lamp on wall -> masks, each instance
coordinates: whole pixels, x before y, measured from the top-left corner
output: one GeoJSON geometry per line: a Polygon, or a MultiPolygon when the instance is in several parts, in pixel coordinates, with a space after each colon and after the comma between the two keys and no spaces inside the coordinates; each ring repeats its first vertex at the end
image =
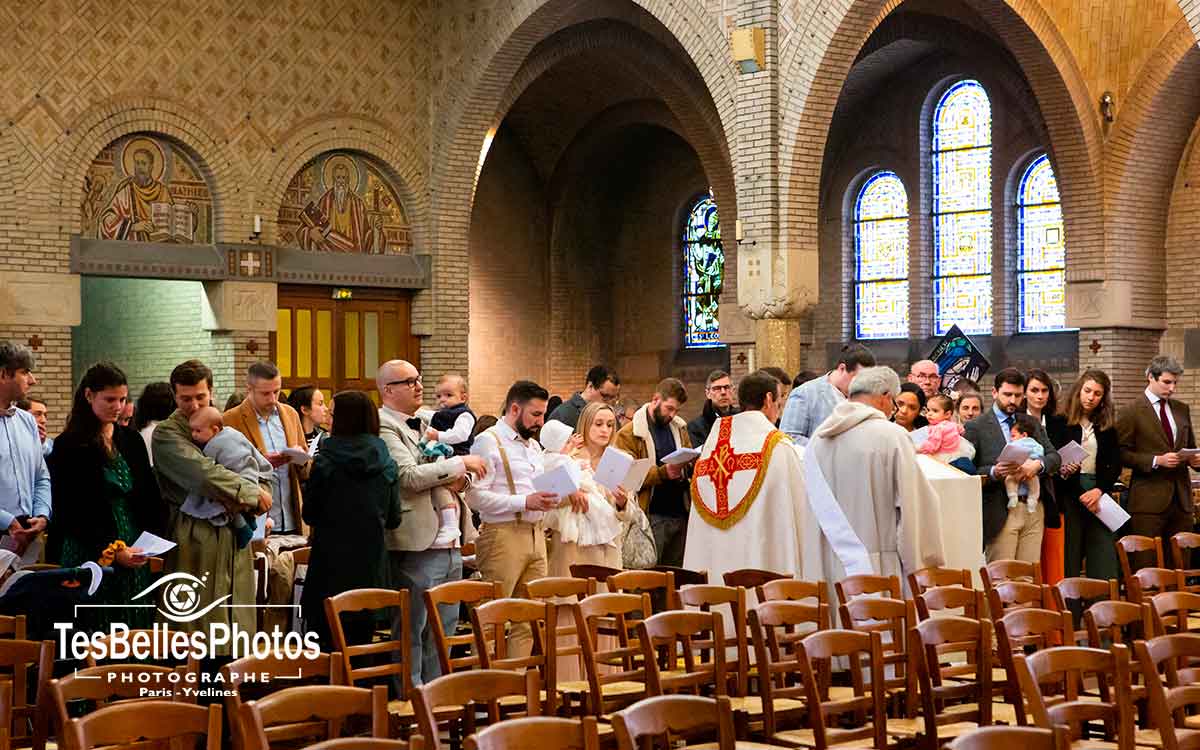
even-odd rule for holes
{"type": "Polygon", "coordinates": [[[1106,123],[1112,123],[1115,118],[1115,100],[1111,92],[1107,91],[1101,95],[1099,103],[1101,115],[1106,123]]]}
{"type": "Polygon", "coordinates": [[[754,73],[765,69],[765,29],[761,27],[744,27],[735,29],[731,33],[731,49],[733,58],[742,73],[754,73]]]}
{"type": "Polygon", "coordinates": [[[752,246],[757,244],[754,240],[746,241],[744,237],[743,225],[741,219],[735,219],[735,234],[734,238],[737,245],[740,246],[744,244],[747,244],[752,246]]]}

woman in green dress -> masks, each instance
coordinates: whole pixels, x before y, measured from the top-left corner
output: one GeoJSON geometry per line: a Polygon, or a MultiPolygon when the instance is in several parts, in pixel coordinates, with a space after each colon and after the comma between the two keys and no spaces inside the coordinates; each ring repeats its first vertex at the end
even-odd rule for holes
{"type": "MultiPolygon", "coordinates": [[[[125,374],[112,363],[98,363],[85,373],[76,391],[65,431],[55,439],[53,450],[47,461],[51,476],[54,509],[49,533],[50,547],[47,558],[68,567],[99,559],[115,541],[123,542],[126,548],[116,551],[112,564],[114,572],[105,576],[92,604],[124,605],[153,582],[146,558],[133,544],[143,530],[162,535],[164,524],[163,505],[142,437],[134,430],[116,423],[129,398],[125,374]]],[[[149,628],[156,618],[154,605],[81,608],[75,624],[84,632],[108,631],[111,623],[122,623],[131,628],[149,628]]],[[[153,596],[142,604],[155,605],[153,596]]]]}

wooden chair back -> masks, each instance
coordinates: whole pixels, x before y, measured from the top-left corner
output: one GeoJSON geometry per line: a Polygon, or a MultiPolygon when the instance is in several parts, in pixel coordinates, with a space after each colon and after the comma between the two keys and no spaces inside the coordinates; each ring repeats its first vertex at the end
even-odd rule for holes
{"type": "Polygon", "coordinates": [[[1126,579],[1127,599],[1131,601],[1144,601],[1149,602],[1154,595],[1169,591],[1182,591],[1185,586],[1185,582],[1182,571],[1160,567],[1144,567],[1136,571],[1126,579]]]}
{"type": "Polygon", "coordinates": [[[580,675],[585,673],[584,656],[581,639],[574,616],[569,612],[565,617],[561,611],[562,605],[581,601],[588,596],[595,593],[596,585],[594,580],[569,577],[547,577],[530,581],[527,585],[527,592],[530,599],[546,601],[551,603],[560,610],[556,617],[556,630],[553,638],[543,634],[544,641],[558,664],[560,659],[573,658],[577,663],[580,675]]]}
{"type": "MultiPolygon", "coordinates": [[[[798,645],[801,640],[828,622],[827,605],[785,600],[764,602],[748,612],[748,619],[753,641],[759,678],[759,689],[762,701],[764,734],[767,738],[773,737],[779,729],[775,707],[778,700],[807,700],[807,695],[803,680],[803,670],[798,645]]],[[[830,677],[822,672],[817,681],[818,688],[828,688],[830,677]]],[[[820,662],[816,667],[823,671],[828,665],[820,662]]],[[[822,694],[822,699],[828,698],[828,692],[822,694]]]]}
{"type": "Polygon", "coordinates": [[[1050,730],[1026,726],[988,726],[969,731],[952,741],[949,746],[950,750],[1009,750],[1020,747],[1024,750],[1070,750],[1071,745],[1067,727],[1056,727],[1050,730]]]}
{"type": "Polygon", "coordinates": [[[947,586],[959,586],[966,589],[974,588],[970,571],[965,569],[958,569],[939,567],[926,567],[909,574],[907,578],[910,594],[915,598],[929,588],[947,586]]]}
{"type": "Polygon", "coordinates": [[[10,722],[3,725],[10,732],[10,739],[16,747],[32,743],[36,750],[44,747],[48,732],[49,710],[45,705],[47,684],[53,673],[55,642],[50,640],[38,641],[10,639],[0,639],[0,681],[11,682],[10,722]]]}
{"type": "Polygon", "coordinates": [[[1200,659],[1200,636],[1192,634],[1173,634],[1136,642],[1134,648],[1147,693],[1151,723],[1159,728],[1160,738],[1164,750],[1194,750],[1200,747],[1200,731],[1184,728],[1185,717],[1200,710],[1200,685],[1181,676],[1182,667],[1200,659]]]}
{"type": "Polygon", "coordinates": [[[1162,592],[1151,597],[1150,605],[1154,626],[1153,636],[1175,633],[1197,632],[1189,625],[1192,614],[1200,615],[1200,594],[1181,590],[1162,592]]]}
{"type": "Polygon", "coordinates": [[[426,590],[424,595],[427,615],[437,649],[442,675],[477,668],[480,663],[479,654],[476,648],[473,633],[456,634],[451,636],[445,636],[439,605],[454,605],[457,609],[466,606],[469,610],[483,602],[503,598],[503,590],[500,583],[478,580],[463,580],[445,583],[426,590]],[[466,647],[470,653],[457,657],[451,656],[456,647],[466,647]]]}
{"type": "Polygon", "coordinates": [[[388,688],[384,685],[376,685],[370,688],[360,688],[341,685],[310,685],[279,690],[257,700],[250,701],[242,706],[241,720],[245,750],[269,750],[272,743],[305,739],[316,740],[337,738],[343,731],[345,721],[355,716],[370,717],[370,738],[385,738],[389,737],[388,688]],[[268,731],[273,728],[285,729],[269,739],[268,731]]]}
{"type": "Polygon", "coordinates": [[[26,615],[16,615],[14,616],[0,616],[0,638],[12,638],[18,640],[26,640],[27,628],[26,615]]]}
{"type": "Polygon", "coordinates": [[[120,745],[125,746],[144,741],[166,740],[203,735],[205,750],[220,750],[222,733],[222,713],[220,705],[214,704],[204,707],[185,703],[168,701],[146,701],[142,702],[122,702],[102,708],[83,717],[71,719],[66,729],[72,747],[85,750],[98,747],[120,745]]]}
{"type": "Polygon", "coordinates": [[[1023,726],[1026,722],[1026,715],[1014,663],[1014,657],[1024,652],[1027,647],[1046,649],[1057,643],[1068,643],[1074,632],[1070,613],[1040,608],[1022,608],[1008,612],[994,622],[999,660],[1006,673],[1004,688],[1006,699],[1014,709],[1018,723],[1023,726]]]}
{"type": "Polygon", "coordinates": [[[918,618],[923,621],[931,618],[933,612],[943,612],[947,610],[962,610],[962,616],[973,619],[982,618],[985,613],[984,594],[980,591],[955,584],[927,587],[915,596],[914,603],[918,618]]]}
{"type": "Polygon", "coordinates": [[[511,750],[515,748],[550,748],[568,750],[599,750],[600,744],[596,717],[587,716],[577,719],[538,716],[512,719],[487,727],[466,739],[464,746],[466,750],[511,750]]]}
{"type": "Polygon", "coordinates": [[[709,698],[681,695],[668,695],[649,698],[612,715],[612,723],[619,750],[637,750],[648,745],[648,740],[665,737],[668,747],[673,736],[716,730],[718,739],[714,750],[735,750],[736,744],[733,715],[730,700],[726,697],[709,698]]]}
{"type": "Polygon", "coordinates": [[[47,708],[52,714],[48,733],[60,738],[60,746],[68,747],[71,739],[64,730],[72,717],[67,704],[79,701],[92,702],[95,710],[120,701],[133,701],[162,700],[195,703],[195,698],[186,695],[183,687],[196,684],[188,682],[188,668],[184,666],[174,668],[147,664],[115,664],[79,669],[58,679],[51,679],[47,685],[47,708]],[[160,695],[154,698],[142,697],[147,688],[160,695]]]}
{"type": "Polygon", "coordinates": [[[992,627],[988,620],[951,615],[923,620],[910,631],[926,739],[931,737],[934,748],[941,745],[937,727],[965,722],[986,726],[992,723],[992,627]],[[952,664],[944,666],[948,654],[962,654],[965,658],[950,660],[952,664]]]}
{"type": "Polygon", "coordinates": [[[988,608],[994,622],[1009,612],[1027,608],[1038,608],[1047,609],[1055,608],[1047,586],[1024,581],[1001,581],[987,589],[988,608]]]}
{"type": "Polygon", "coordinates": [[[727,572],[723,574],[723,581],[726,586],[741,587],[754,591],[756,598],[756,602],[760,603],[767,600],[762,586],[771,581],[790,578],[789,575],[766,570],[746,568],[727,572]]]}
{"type": "Polygon", "coordinates": [[[609,591],[623,593],[638,593],[645,592],[650,593],[652,604],[658,611],[662,611],[679,609],[679,605],[674,574],[669,571],[641,570],[627,570],[608,577],[606,583],[609,591]]]}
{"type": "Polygon", "coordinates": [[[554,715],[557,697],[556,660],[551,655],[553,651],[547,642],[547,634],[557,631],[557,608],[553,603],[517,598],[502,598],[483,603],[470,612],[476,651],[480,654],[481,668],[487,670],[537,670],[546,693],[545,714],[554,715]],[[514,624],[529,624],[533,635],[533,647],[529,656],[508,655],[505,631],[514,624]]]}
{"type": "Polygon", "coordinates": [[[1090,643],[1088,633],[1082,615],[1087,606],[1095,602],[1120,600],[1119,582],[1114,579],[1106,580],[1081,577],[1069,577],[1056,582],[1050,589],[1054,608],[1071,612],[1076,630],[1071,645],[1090,643]]]}
{"type": "Polygon", "coordinates": [[[539,695],[542,686],[537,670],[530,669],[523,674],[514,671],[486,668],[444,675],[414,690],[414,706],[419,732],[430,750],[440,750],[442,746],[436,713],[440,709],[460,708],[464,734],[473,734],[476,730],[478,707],[486,706],[488,724],[500,722],[500,699],[512,697],[524,698],[529,716],[541,715],[539,695]]]}
{"type": "Polygon", "coordinates": [[[408,741],[359,737],[328,740],[310,745],[304,750],[425,750],[425,744],[421,735],[411,735],[408,741]]]}
{"type": "Polygon", "coordinates": [[[569,571],[572,577],[584,579],[591,579],[599,583],[606,583],[609,577],[621,573],[621,569],[613,568],[601,565],[587,564],[574,564],[569,566],[569,571]]]}
{"type": "MultiPolygon", "coordinates": [[[[824,582],[812,582],[787,578],[770,581],[762,585],[763,597],[760,601],[774,601],[783,600],[802,601],[812,599],[817,604],[829,605],[828,588],[824,582]]],[[[825,628],[830,627],[827,622],[825,628]]]]}
{"type": "Polygon", "coordinates": [[[646,674],[641,646],[637,634],[637,628],[651,608],[648,593],[636,594],[595,594],[574,606],[577,628],[586,635],[581,641],[585,654],[585,671],[589,685],[588,711],[595,715],[606,714],[612,703],[625,704],[645,695],[646,674]],[[627,694],[609,699],[604,686],[616,683],[641,683],[643,687],[641,693],[627,694]],[[601,641],[602,634],[615,640],[615,647],[608,647],[613,641],[601,641]]]}
{"type": "Polygon", "coordinates": [[[1200,568],[1191,567],[1195,561],[1192,550],[1200,548],[1200,533],[1192,532],[1179,532],[1172,536],[1170,541],[1171,561],[1175,568],[1182,571],[1185,581],[1185,591],[1200,592],[1200,584],[1187,584],[1186,580],[1200,577],[1200,568]]]}
{"type": "Polygon", "coordinates": [[[1109,650],[1072,646],[1055,647],[1013,657],[1016,675],[1036,726],[1046,729],[1059,725],[1078,727],[1081,739],[1087,739],[1087,724],[1096,721],[1104,722],[1106,739],[1116,742],[1119,750],[1134,750],[1135,723],[1132,711],[1129,651],[1124,645],[1114,644],[1109,650]],[[1084,679],[1093,674],[1099,686],[1100,700],[1082,700],[1084,679]],[[1046,699],[1048,684],[1055,686],[1054,691],[1061,699],[1052,704],[1046,699]]]}
{"type": "Polygon", "coordinates": [[[1137,554],[1144,559],[1149,553],[1153,553],[1153,562],[1147,564],[1151,567],[1165,568],[1164,552],[1160,538],[1141,535],[1126,535],[1115,541],[1118,558],[1121,568],[1123,579],[1128,580],[1133,574],[1133,567],[1130,561],[1130,554],[1137,554]]]}
{"type": "Polygon", "coordinates": [[[1041,570],[1040,563],[1015,560],[997,560],[986,564],[980,570],[980,575],[985,591],[999,583],[1005,581],[1023,580],[1040,585],[1044,583],[1041,570]]]}
{"type": "Polygon", "coordinates": [[[825,750],[832,745],[867,740],[876,748],[887,748],[882,640],[879,632],[859,632],[840,630],[827,630],[811,634],[799,641],[798,648],[807,700],[809,724],[817,750],[825,750]],[[818,682],[829,672],[827,665],[836,657],[847,658],[854,697],[825,699],[829,689],[818,682]],[[871,676],[869,682],[863,680],[864,671],[871,676]],[[845,728],[846,721],[859,726],[845,728]]]}
{"type": "Polygon", "coordinates": [[[708,571],[695,571],[680,567],[665,565],[654,565],[651,570],[659,572],[670,572],[673,576],[675,585],[677,589],[689,585],[705,585],[709,584],[709,578],[708,571]]]}
{"type": "Polygon", "coordinates": [[[835,589],[838,599],[838,605],[844,605],[856,597],[871,594],[881,594],[885,597],[896,599],[904,599],[899,578],[895,576],[880,576],[865,574],[849,576],[835,583],[835,589]]]}
{"type": "Polygon", "coordinates": [[[646,672],[647,691],[650,696],[684,692],[696,694],[709,689],[717,695],[727,695],[726,644],[723,632],[723,618],[719,613],[677,610],[658,613],[638,623],[638,639],[641,645],[646,672]],[[677,655],[681,652],[684,669],[678,670],[677,655]]]}
{"type": "Polygon", "coordinates": [[[352,686],[362,681],[388,677],[397,677],[400,688],[399,700],[407,700],[412,688],[411,679],[411,645],[408,636],[362,644],[348,644],[341,616],[346,613],[387,611],[395,609],[400,622],[410,622],[409,595],[407,589],[355,589],[325,599],[325,609],[334,647],[342,656],[342,670],[345,681],[352,686]],[[365,666],[354,667],[354,660],[357,656],[369,660],[365,666]]]}
{"type": "Polygon", "coordinates": [[[527,592],[530,599],[572,599],[579,601],[596,593],[595,580],[571,577],[543,577],[527,583],[527,592]]]}
{"type": "Polygon", "coordinates": [[[861,596],[841,605],[839,609],[843,626],[849,630],[880,633],[882,641],[883,667],[886,673],[892,675],[886,679],[885,686],[888,691],[902,692],[905,702],[905,715],[909,717],[916,716],[917,690],[916,675],[910,667],[909,642],[909,630],[917,625],[916,609],[912,600],[861,596]]]}
{"type": "Polygon", "coordinates": [[[1136,640],[1152,637],[1155,629],[1149,604],[1142,603],[1113,600],[1095,602],[1084,613],[1084,622],[1088,638],[1088,645],[1092,648],[1103,648],[1105,643],[1119,643],[1130,645],[1136,640]]]}
{"type": "MultiPolygon", "coordinates": [[[[224,665],[220,670],[227,692],[224,698],[225,715],[229,717],[232,750],[245,750],[245,740],[241,718],[244,704],[279,690],[307,685],[340,685],[344,683],[344,663],[339,652],[320,654],[314,659],[288,659],[281,656],[271,655],[263,658],[245,657],[224,665]],[[246,675],[253,675],[253,680],[247,680],[246,675]]],[[[287,728],[273,725],[265,729],[268,742],[281,741],[295,737],[287,728]]]]}
{"type": "MultiPolygon", "coordinates": [[[[748,694],[748,685],[751,668],[750,647],[747,614],[747,593],[745,588],[713,585],[685,585],[677,591],[682,608],[693,607],[703,612],[717,611],[723,613],[728,607],[733,632],[727,637],[727,641],[732,641],[735,648],[735,656],[726,662],[727,673],[733,688],[733,695],[744,696],[748,694]]],[[[697,642],[694,646],[703,649],[705,643],[697,642]]]]}

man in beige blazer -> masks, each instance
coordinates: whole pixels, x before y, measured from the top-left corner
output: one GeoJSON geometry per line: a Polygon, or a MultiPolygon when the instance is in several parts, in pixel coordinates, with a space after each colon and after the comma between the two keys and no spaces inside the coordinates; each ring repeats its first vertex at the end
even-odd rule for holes
{"type": "MultiPolygon", "coordinates": [[[[466,486],[468,472],[481,477],[486,471],[484,461],[476,456],[458,456],[434,462],[423,455],[419,445],[429,425],[414,415],[422,405],[423,388],[420,374],[412,364],[402,360],[393,360],[383,364],[377,374],[377,385],[383,404],[379,411],[381,436],[397,466],[401,490],[402,521],[399,527],[388,532],[387,542],[393,586],[410,591],[410,623],[393,622],[393,638],[409,637],[412,645],[412,684],[417,687],[439,676],[440,668],[433,630],[425,607],[424,592],[432,587],[462,578],[461,546],[474,540],[475,532],[470,513],[460,495],[466,486]],[[407,637],[402,628],[409,628],[407,637]]],[[[457,624],[457,606],[442,606],[439,611],[443,633],[453,635],[457,624]]]]}

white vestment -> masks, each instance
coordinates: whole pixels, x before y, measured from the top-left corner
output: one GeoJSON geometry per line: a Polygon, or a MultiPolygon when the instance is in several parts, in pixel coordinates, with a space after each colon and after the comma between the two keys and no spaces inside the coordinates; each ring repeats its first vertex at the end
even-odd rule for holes
{"type": "MultiPolygon", "coordinates": [[[[861,545],[860,549],[875,574],[903,578],[905,574],[924,567],[944,565],[944,543],[939,511],[940,503],[934,489],[918,465],[914,445],[904,429],[888,421],[881,411],[862,403],[850,401],[840,403],[815,432],[802,457],[808,469],[820,473],[861,545]]],[[[836,553],[822,527],[828,524],[811,522],[803,524],[801,577],[806,580],[825,580],[831,585],[847,575],[846,560],[855,556],[836,553]]],[[[838,601],[830,590],[831,606],[838,601]]],[[[820,510],[815,501],[808,510],[820,510]]],[[[810,481],[809,494],[815,494],[810,481]]]]}
{"type": "Polygon", "coordinates": [[[759,411],[749,411],[730,417],[722,417],[712,428],[695,467],[684,559],[686,569],[708,571],[710,583],[721,584],[725,572],[746,568],[764,569],[794,575],[800,572],[802,515],[805,506],[802,463],[797,447],[759,411]],[[727,482],[726,490],[718,491],[727,482]]]}

